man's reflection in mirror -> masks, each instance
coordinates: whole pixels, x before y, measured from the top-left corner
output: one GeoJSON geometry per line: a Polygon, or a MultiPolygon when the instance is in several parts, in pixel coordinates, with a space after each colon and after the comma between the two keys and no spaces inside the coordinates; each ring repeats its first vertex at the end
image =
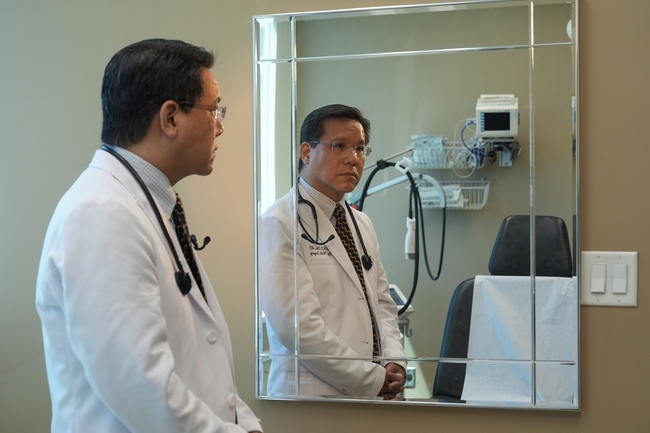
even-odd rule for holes
{"type": "Polygon", "coordinates": [[[403,349],[397,322],[397,308],[390,295],[388,281],[381,261],[378,240],[372,224],[367,215],[350,207],[343,198],[360,182],[366,157],[369,153],[370,123],[357,108],[335,104],[316,109],[305,118],[300,131],[299,178],[296,186],[267,210],[260,220],[259,260],[261,305],[266,316],[266,324],[272,360],[268,377],[267,392],[269,396],[350,396],[366,398],[397,399],[403,390],[406,376],[403,349]],[[294,204],[297,204],[297,224],[294,218],[294,204]],[[300,356],[298,363],[292,355],[297,352],[300,356]]]}

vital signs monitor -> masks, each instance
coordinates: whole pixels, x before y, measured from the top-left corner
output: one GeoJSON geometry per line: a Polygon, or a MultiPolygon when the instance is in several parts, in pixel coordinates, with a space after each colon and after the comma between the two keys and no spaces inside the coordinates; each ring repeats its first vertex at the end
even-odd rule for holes
{"type": "Polygon", "coordinates": [[[496,138],[515,137],[517,136],[519,120],[518,103],[518,99],[513,95],[506,94],[500,95],[487,95],[481,95],[476,104],[476,136],[486,138],[496,138]]]}

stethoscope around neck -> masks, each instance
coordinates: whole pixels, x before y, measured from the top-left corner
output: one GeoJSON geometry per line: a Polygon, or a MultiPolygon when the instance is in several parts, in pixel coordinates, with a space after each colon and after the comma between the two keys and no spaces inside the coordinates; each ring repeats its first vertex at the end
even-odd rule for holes
{"type": "MultiPolygon", "coordinates": [[[[321,246],[326,244],[335,239],[335,235],[331,234],[325,241],[319,241],[319,225],[317,217],[317,213],[314,204],[302,196],[297,185],[296,188],[298,195],[298,205],[305,204],[310,208],[316,228],[315,237],[311,236],[306,229],[299,212],[297,214],[298,222],[302,230],[301,237],[312,244],[321,246]]],[[[373,258],[368,253],[355,217],[349,204],[345,200],[345,206],[352,222],[360,242],[363,254],[360,258],[363,266],[366,270],[370,270],[373,265],[373,258]]]]}
{"type": "MultiPolygon", "coordinates": [[[[175,278],[177,285],[183,296],[187,295],[190,291],[192,286],[192,281],[189,273],[184,271],[181,261],[172,241],[167,227],[149,190],[142,179],[132,165],[116,151],[103,143],[100,148],[113,156],[131,173],[142,189],[148,200],[170,248],[177,268],[178,269],[175,273],[175,278]]],[[[203,242],[203,246],[199,247],[194,235],[192,235],[192,242],[195,250],[201,250],[209,243],[210,238],[206,237],[203,242]]]]}

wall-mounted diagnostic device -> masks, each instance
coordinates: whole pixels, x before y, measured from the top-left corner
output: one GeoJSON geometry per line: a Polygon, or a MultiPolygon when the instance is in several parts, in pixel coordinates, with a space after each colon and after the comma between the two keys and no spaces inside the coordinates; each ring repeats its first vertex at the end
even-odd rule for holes
{"type": "Polygon", "coordinates": [[[511,94],[484,94],[477,100],[476,109],[476,134],[479,144],[491,149],[499,156],[499,166],[512,166],[512,160],[518,156],[521,150],[516,138],[518,131],[519,119],[518,98],[511,94]]]}
{"type": "Polygon", "coordinates": [[[476,104],[476,133],[478,137],[495,138],[508,137],[513,138],[517,136],[519,120],[518,99],[514,95],[505,94],[501,95],[481,95],[476,104]]]}

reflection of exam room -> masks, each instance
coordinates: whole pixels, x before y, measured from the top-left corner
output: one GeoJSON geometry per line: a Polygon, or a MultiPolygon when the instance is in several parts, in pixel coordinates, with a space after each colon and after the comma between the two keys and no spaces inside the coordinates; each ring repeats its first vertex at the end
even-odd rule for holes
{"type": "MultiPolygon", "coordinates": [[[[406,182],[410,182],[409,192],[417,190],[421,197],[410,199],[404,254],[407,260],[417,256],[412,289],[402,291],[397,284],[391,284],[391,291],[399,309],[399,320],[406,356],[416,358],[453,358],[462,360],[441,363],[414,361],[409,365],[407,384],[404,394],[407,399],[438,399],[442,401],[495,401],[531,403],[531,389],[536,388],[534,405],[575,404],[577,400],[576,364],[577,356],[576,284],[568,232],[563,218],[540,216],[535,219],[537,268],[534,283],[535,297],[531,296],[533,282],[530,276],[530,218],[527,214],[504,219],[490,258],[487,276],[479,273],[459,285],[452,295],[438,352],[422,353],[412,339],[411,317],[415,311],[426,312],[428,306],[413,302],[417,287],[417,270],[422,250],[425,254],[425,265],[435,288],[439,281],[445,249],[447,210],[482,209],[488,200],[489,182],[482,183],[479,199],[466,199],[468,182],[441,182],[429,175],[415,172],[410,158],[405,158],[394,164],[381,159],[367,178],[363,192],[350,195],[350,200],[363,210],[366,198],[406,182]],[[440,264],[435,276],[430,273],[424,233],[424,223],[416,218],[433,218],[431,213],[423,214],[421,208],[442,209],[441,233],[428,236],[440,238],[440,264]],[[372,178],[381,170],[392,166],[404,174],[369,189],[372,178]],[[421,240],[424,245],[413,248],[421,240]],[[470,358],[469,364],[461,361],[470,358]]],[[[423,146],[421,136],[413,136],[413,148],[387,158],[391,159],[412,151],[411,158],[422,166],[423,156],[443,149],[441,137],[427,136],[423,146]]]]}
{"type": "MultiPolygon", "coordinates": [[[[444,340],[450,340],[446,326],[449,304],[455,302],[454,288],[465,278],[476,277],[476,288],[472,285],[468,311],[474,323],[471,335],[468,326],[463,356],[482,360],[467,366],[458,364],[463,370],[461,385],[465,384],[465,370],[469,371],[465,393],[473,400],[521,401],[524,393],[530,403],[532,370],[540,380],[547,369],[567,370],[569,374],[576,374],[577,306],[570,239],[565,226],[563,235],[568,253],[568,275],[552,273],[536,275],[545,278],[564,277],[557,290],[544,294],[549,283],[537,279],[536,310],[556,313],[546,329],[538,320],[545,319],[537,312],[537,345],[533,342],[530,257],[529,250],[513,254],[517,260],[526,260],[525,272],[520,269],[515,272],[493,269],[490,254],[497,231],[505,215],[523,215],[528,222],[530,208],[526,205],[530,189],[528,161],[528,118],[519,115],[518,98],[511,94],[497,95],[481,94],[471,118],[459,116],[452,135],[438,123],[441,134],[410,134],[411,145],[391,155],[389,149],[373,164],[366,164],[364,178],[365,184],[350,195],[349,200],[371,216],[380,237],[382,256],[393,291],[400,294],[408,308],[400,317],[407,357],[419,359],[410,361],[407,386],[403,395],[408,399],[432,399],[434,381],[439,380],[436,358],[444,356],[439,352],[444,340]],[[569,339],[564,350],[547,352],[544,341],[556,331],[569,339]],[[470,390],[493,388],[503,383],[506,375],[514,387],[492,397],[475,392],[470,396],[470,390]],[[560,354],[571,366],[555,363],[537,363],[533,371],[530,361],[534,347],[538,357],[555,360],[560,354]],[[417,255],[409,245],[409,235],[421,243],[417,255]],[[505,360],[510,365],[486,367],[487,360],[505,360]],[[408,195],[414,188],[419,191],[420,209],[408,195]],[[406,219],[406,240],[404,236],[404,207],[399,203],[408,203],[406,219]],[[488,377],[495,379],[496,385],[489,385],[488,377]]],[[[558,167],[552,179],[536,190],[537,215],[554,215],[563,221],[574,221],[570,196],[552,186],[572,173],[558,167]]],[[[557,161],[557,155],[572,151],[563,145],[569,141],[560,138],[545,142],[535,153],[537,158],[550,157],[557,161]]],[[[570,404],[573,400],[571,388],[561,400],[570,404]]],[[[506,247],[511,253],[530,246],[518,245],[506,247]]],[[[543,248],[536,254],[541,258],[547,251],[543,248]]],[[[537,174],[537,181],[547,180],[545,176],[537,174]]],[[[543,403],[545,397],[540,395],[536,403],[543,403]]],[[[557,127],[549,133],[559,133],[562,129],[557,127]]],[[[528,243],[530,235],[520,234],[528,243]]]]}
{"type": "Polygon", "coordinates": [[[457,358],[476,358],[514,361],[536,359],[538,363],[506,364],[483,363],[457,364],[439,364],[433,394],[464,400],[491,400],[529,403],[534,370],[537,385],[535,395],[537,404],[573,403],[577,394],[576,368],[577,350],[577,323],[575,311],[577,296],[569,238],[564,221],[556,217],[537,216],[535,220],[536,263],[535,298],[531,297],[529,224],[529,216],[506,218],[497,237],[489,265],[490,275],[467,280],[459,285],[452,300],[441,351],[441,356],[457,358]],[[532,343],[531,329],[535,329],[535,344],[532,343]],[[532,320],[532,300],[534,299],[534,327],[532,320]]]}
{"type": "MultiPolygon", "coordinates": [[[[453,293],[445,326],[440,357],[457,360],[439,364],[433,378],[416,362],[409,370],[415,381],[405,392],[405,397],[416,399],[434,398],[443,401],[459,403],[465,401],[505,401],[525,404],[531,402],[532,380],[536,381],[535,404],[542,406],[546,404],[573,404],[577,396],[577,322],[575,310],[577,303],[576,281],[573,275],[573,262],[567,229],[563,219],[538,215],[535,220],[536,235],[535,324],[535,344],[532,340],[532,308],[530,268],[530,216],[509,216],[503,221],[489,260],[489,275],[478,275],[461,282],[453,293]],[[530,363],[534,349],[537,363],[530,363]],[[470,364],[457,361],[471,358],[470,364]]],[[[411,306],[401,317],[406,324],[405,350],[408,356],[417,356],[408,336],[408,317],[421,306],[411,306]]],[[[402,305],[406,298],[395,286],[397,303],[402,305]]]]}

